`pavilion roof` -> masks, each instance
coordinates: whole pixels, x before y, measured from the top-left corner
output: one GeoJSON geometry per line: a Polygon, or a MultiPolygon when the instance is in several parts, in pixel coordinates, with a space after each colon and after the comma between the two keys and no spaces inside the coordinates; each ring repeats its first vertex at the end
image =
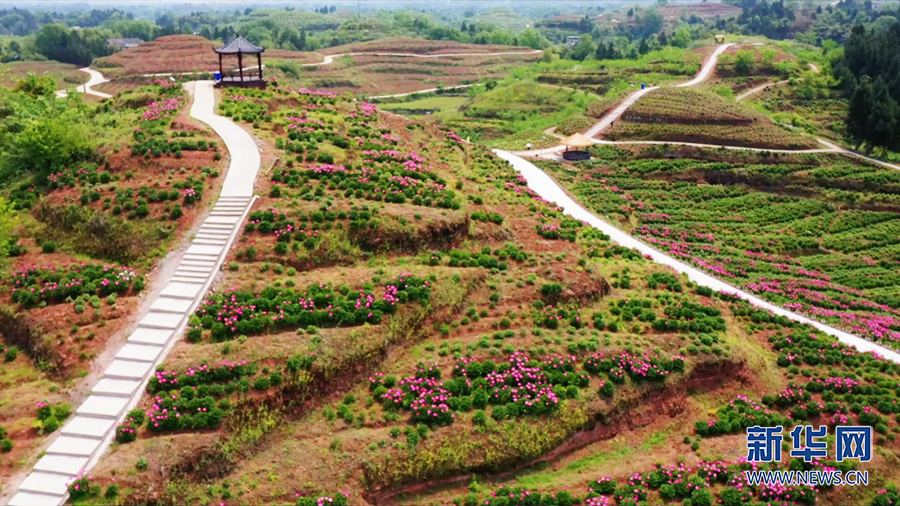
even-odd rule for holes
{"type": "Polygon", "coordinates": [[[256,46],[238,34],[231,42],[219,48],[214,48],[214,52],[221,54],[257,54],[261,53],[266,49],[256,46]]]}
{"type": "Polygon", "coordinates": [[[561,144],[566,146],[573,147],[588,147],[592,146],[597,143],[580,133],[576,132],[576,133],[560,141],[561,144]]]}

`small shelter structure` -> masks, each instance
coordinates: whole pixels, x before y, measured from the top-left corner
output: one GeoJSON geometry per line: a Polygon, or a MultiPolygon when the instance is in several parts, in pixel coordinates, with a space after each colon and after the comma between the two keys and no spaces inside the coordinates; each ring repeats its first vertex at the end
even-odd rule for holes
{"type": "Polygon", "coordinates": [[[725,34],[718,34],[714,36],[714,40],[716,44],[724,44],[726,38],[725,34]]]}
{"type": "Polygon", "coordinates": [[[563,157],[565,160],[572,161],[586,160],[590,159],[590,153],[586,150],[596,143],[579,132],[575,133],[559,142],[566,147],[563,157]],[[571,151],[570,148],[577,148],[571,151]]]}
{"type": "Polygon", "coordinates": [[[219,57],[219,75],[217,81],[217,86],[229,86],[252,87],[265,88],[265,83],[263,77],[263,66],[261,60],[261,55],[266,49],[256,46],[238,34],[231,42],[219,48],[213,48],[219,57]],[[223,56],[228,55],[237,55],[238,59],[238,76],[226,76],[223,69],[223,56]],[[248,71],[246,79],[243,64],[243,55],[254,55],[255,54],[257,58],[256,75],[248,71]]]}

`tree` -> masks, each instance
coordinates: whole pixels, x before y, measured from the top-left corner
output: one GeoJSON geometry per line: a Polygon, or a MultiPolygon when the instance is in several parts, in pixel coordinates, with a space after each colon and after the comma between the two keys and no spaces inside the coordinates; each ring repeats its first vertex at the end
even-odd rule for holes
{"type": "Polygon", "coordinates": [[[27,76],[18,82],[16,87],[16,91],[22,92],[34,97],[49,96],[53,95],[57,88],[57,84],[55,78],[49,74],[38,76],[32,72],[28,72],[27,76]]]}
{"type": "Polygon", "coordinates": [[[549,48],[544,49],[543,54],[540,60],[545,63],[551,63],[558,59],[558,55],[551,50],[553,49],[549,48]]]}
{"type": "Polygon", "coordinates": [[[663,31],[658,34],[658,41],[661,47],[662,46],[667,46],[668,44],[666,33],[663,31]]]}
{"type": "Polygon", "coordinates": [[[532,28],[529,28],[518,35],[518,39],[519,45],[533,48],[534,49],[543,49],[549,46],[549,41],[532,28]]]}
{"type": "Polygon", "coordinates": [[[749,50],[741,50],[737,52],[735,60],[735,70],[737,73],[744,74],[749,73],[753,66],[755,59],[755,55],[753,51],[749,50]]]}
{"type": "Polygon", "coordinates": [[[12,171],[34,173],[41,183],[50,174],[91,160],[94,155],[94,150],[84,127],[62,119],[49,117],[33,123],[17,136],[12,146],[7,162],[12,171]]]}
{"type": "Polygon", "coordinates": [[[649,52],[649,45],[646,38],[642,38],[640,42],[638,51],[640,55],[643,55],[649,52]]]}
{"type": "Polygon", "coordinates": [[[883,152],[888,149],[898,147],[900,134],[898,127],[898,105],[890,96],[888,87],[880,75],[872,84],[872,106],[868,120],[869,140],[872,147],[881,147],[883,152]]]}
{"type": "Polygon", "coordinates": [[[686,27],[681,27],[676,30],[672,40],[672,44],[678,47],[686,48],[690,43],[692,39],[690,30],[686,27]]]}
{"type": "Polygon", "coordinates": [[[645,37],[660,32],[664,24],[664,18],[656,9],[651,9],[638,20],[640,26],[639,35],[645,37]]]}
{"type": "Polygon", "coordinates": [[[9,244],[8,238],[12,236],[12,233],[16,224],[16,217],[12,206],[4,199],[0,196],[0,239],[0,258],[7,257],[9,244]]]}
{"type": "Polygon", "coordinates": [[[571,58],[573,59],[582,61],[587,59],[591,55],[595,54],[596,50],[592,38],[589,34],[582,34],[579,42],[571,49],[571,58]]]}
{"type": "Polygon", "coordinates": [[[630,18],[634,16],[634,9],[633,7],[628,10],[627,15],[630,18]]]}
{"type": "Polygon", "coordinates": [[[772,69],[776,58],[777,54],[775,50],[767,47],[760,50],[760,53],[762,57],[762,64],[764,68],[768,69],[772,69]]]}
{"type": "Polygon", "coordinates": [[[847,135],[856,142],[857,150],[867,137],[868,119],[871,113],[872,101],[872,92],[871,79],[868,75],[863,77],[856,86],[850,99],[848,115],[845,120],[847,135]]]}

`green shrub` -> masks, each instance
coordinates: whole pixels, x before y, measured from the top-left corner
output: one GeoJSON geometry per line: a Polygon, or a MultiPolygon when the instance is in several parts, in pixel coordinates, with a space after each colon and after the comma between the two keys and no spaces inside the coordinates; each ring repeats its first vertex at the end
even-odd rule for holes
{"type": "Polygon", "coordinates": [[[545,297],[550,298],[558,297],[562,292],[562,285],[559,283],[548,283],[542,285],[540,289],[541,295],[545,297]]]}
{"type": "Polygon", "coordinates": [[[113,483],[108,486],[105,493],[105,498],[110,499],[114,499],[118,497],[120,490],[120,488],[118,484],[113,483]]]}
{"type": "Polygon", "coordinates": [[[55,252],[58,246],[55,241],[44,241],[41,245],[43,253],[50,254],[55,252]]]}
{"type": "Polygon", "coordinates": [[[41,426],[42,432],[46,434],[51,433],[55,431],[59,428],[61,424],[59,420],[53,416],[50,416],[42,421],[41,426]]]}

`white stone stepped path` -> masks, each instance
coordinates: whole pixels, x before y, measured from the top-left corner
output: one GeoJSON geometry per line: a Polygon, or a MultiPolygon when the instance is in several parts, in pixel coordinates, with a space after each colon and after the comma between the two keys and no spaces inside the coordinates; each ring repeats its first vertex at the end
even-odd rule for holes
{"type": "Polygon", "coordinates": [[[127,412],[136,406],[152,373],[181,335],[187,325],[189,317],[200,303],[221,268],[230,246],[238,234],[240,226],[254,202],[253,187],[260,163],[259,150],[249,134],[229,120],[214,114],[214,96],[211,82],[186,83],[194,92],[194,103],[191,110],[192,116],[209,124],[222,138],[231,156],[231,163],[224,181],[221,196],[184,254],[173,276],[107,368],[86,399],[75,411],[74,415],[63,427],[8,503],[12,506],[56,506],[64,503],[68,495],[67,486],[81,472],[93,466],[114,438],[115,428],[127,412]]]}
{"type": "Polygon", "coordinates": [[[717,291],[732,293],[756,306],[801,323],[806,323],[846,344],[853,346],[861,352],[874,352],[888,360],[900,363],[900,353],[836,328],[824,324],[766,301],[660,251],[621,230],[591,213],[566,194],[564,190],[548,175],[532,163],[510,152],[493,150],[499,157],[509,162],[517,172],[526,178],[528,187],[544,199],[555,203],[564,209],[564,213],[576,219],[583,221],[609,235],[614,242],[628,248],[636,249],[645,255],[649,255],[653,261],[670,267],[677,272],[687,274],[690,280],[717,291]]]}

